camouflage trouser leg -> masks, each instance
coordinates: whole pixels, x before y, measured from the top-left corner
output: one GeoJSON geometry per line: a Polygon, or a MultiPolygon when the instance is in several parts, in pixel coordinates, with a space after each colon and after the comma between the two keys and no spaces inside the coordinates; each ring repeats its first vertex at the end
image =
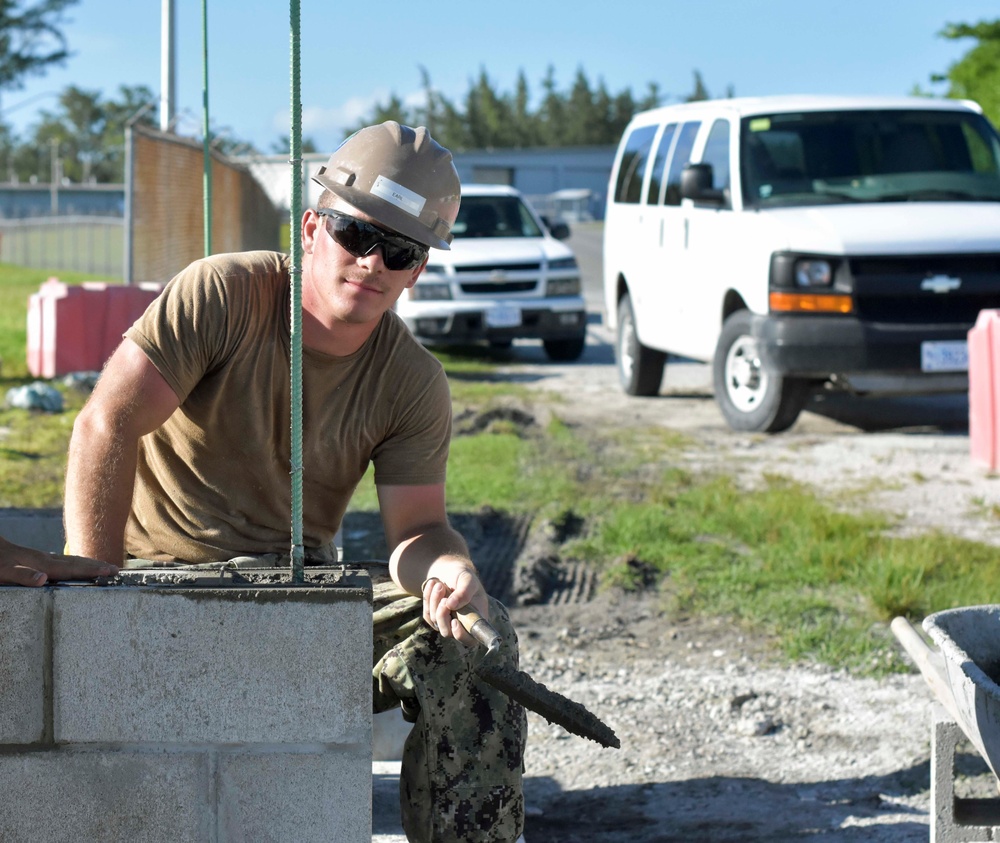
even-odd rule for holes
{"type": "MultiPolygon", "coordinates": [[[[526,718],[522,707],[476,677],[474,668],[486,650],[469,648],[430,629],[422,620],[420,598],[407,595],[390,582],[375,584],[373,696],[376,713],[401,705],[406,719],[415,724],[405,744],[400,783],[401,812],[404,830],[410,843],[514,843],[524,828],[524,811],[522,788],[523,755],[526,741],[526,718]]],[[[503,604],[491,599],[490,620],[504,638],[501,657],[516,667],[517,653],[516,637],[503,604]]]]}

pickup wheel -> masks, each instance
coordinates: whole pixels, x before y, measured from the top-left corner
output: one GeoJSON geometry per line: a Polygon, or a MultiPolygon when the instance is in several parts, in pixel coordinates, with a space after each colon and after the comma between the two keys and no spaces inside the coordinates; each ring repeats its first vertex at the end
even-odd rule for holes
{"type": "Polygon", "coordinates": [[[654,396],[659,394],[667,357],[667,353],[646,347],[639,340],[636,329],[634,313],[631,303],[630,296],[626,294],[621,299],[618,304],[615,356],[620,385],[627,394],[639,396],[654,396]]]}
{"type": "Polygon", "coordinates": [[[757,343],[751,332],[751,314],[742,309],[730,315],[725,322],[718,341],[713,362],[713,381],[716,400],[727,423],[733,430],[776,433],[787,429],[796,421],[810,393],[810,382],[804,379],[786,377],[768,370],[759,355],[757,343]]]}
{"type": "Polygon", "coordinates": [[[585,345],[585,336],[562,339],[543,340],[543,347],[549,359],[554,362],[571,362],[580,358],[583,353],[585,345]]]}

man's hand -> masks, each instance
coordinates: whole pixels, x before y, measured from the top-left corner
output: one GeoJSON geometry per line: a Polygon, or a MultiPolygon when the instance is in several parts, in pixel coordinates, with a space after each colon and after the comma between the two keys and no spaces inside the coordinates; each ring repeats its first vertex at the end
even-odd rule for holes
{"type": "Polygon", "coordinates": [[[468,606],[488,620],[488,597],[475,571],[460,562],[448,563],[439,561],[433,566],[435,575],[425,580],[422,586],[423,612],[424,620],[445,638],[453,637],[467,645],[476,646],[476,639],[468,633],[455,613],[468,606]]]}
{"type": "Polygon", "coordinates": [[[0,584],[9,584],[27,586],[40,586],[49,581],[83,579],[91,579],[101,576],[113,576],[119,570],[116,566],[81,557],[47,553],[17,545],[0,538],[0,584]]]}

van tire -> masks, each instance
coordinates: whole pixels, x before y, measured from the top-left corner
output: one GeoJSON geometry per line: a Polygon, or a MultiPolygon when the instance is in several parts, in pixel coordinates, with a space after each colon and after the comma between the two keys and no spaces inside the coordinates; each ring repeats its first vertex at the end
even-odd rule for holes
{"type": "Polygon", "coordinates": [[[753,337],[751,327],[751,314],[744,309],[733,313],[726,319],[718,341],[713,362],[713,382],[716,401],[729,427],[737,431],[778,433],[792,426],[801,412],[810,393],[810,384],[808,380],[783,376],[767,369],[757,353],[757,340],[753,337]]]}
{"type": "Polygon", "coordinates": [[[646,347],[639,341],[630,296],[627,294],[622,296],[618,304],[615,358],[620,383],[626,394],[638,396],[655,396],[659,394],[667,358],[667,353],[646,347]]]}
{"type": "Polygon", "coordinates": [[[543,340],[543,346],[546,354],[552,362],[574,362],[582,356],[585,345],[585,336],[566,339],[559,339],[543,340]]]}

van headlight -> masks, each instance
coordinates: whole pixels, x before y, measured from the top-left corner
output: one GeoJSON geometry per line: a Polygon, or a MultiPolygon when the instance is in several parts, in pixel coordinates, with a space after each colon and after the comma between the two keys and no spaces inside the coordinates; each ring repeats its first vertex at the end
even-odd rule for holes
{"type": "Polygon", "coordinates": [[[833,277],[832,268],[829,261],[821,259],[799,259],[794,266],[794,278],[797,286],[803,288],[826,287],[831,285],[833,277]]]}
{"type": "Polygon", "coordinates": [[[435,301],[448,300],[452,299],[452,292],[449,284],[445,282],[418,281],[415,285],[408,290],[409,299],[413,301],[435,301]]]}
{"type": "Polygon", "coordinates": [[[580,277],[573,277],[571,278],[549,280],[546,287],[547,291],[547,296],[551,297],[570,296],[579,295],[581,288],[580,277]]]}

